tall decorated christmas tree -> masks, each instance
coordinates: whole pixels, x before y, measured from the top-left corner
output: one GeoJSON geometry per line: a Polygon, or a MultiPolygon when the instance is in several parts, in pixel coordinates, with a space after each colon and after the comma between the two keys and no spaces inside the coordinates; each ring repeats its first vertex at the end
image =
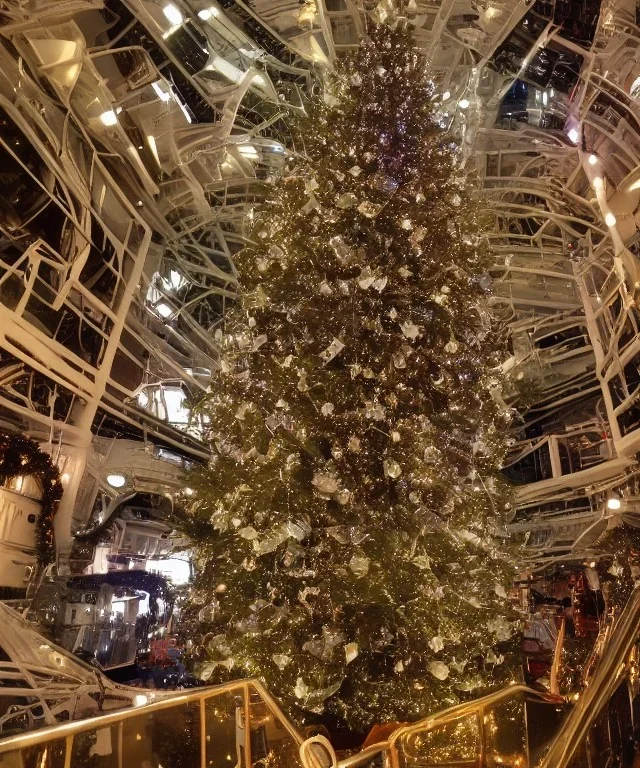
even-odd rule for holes
{"type": "Polygon", "coordinates": [[[489,256],[481,234],[481,206],[459,165],[457,148],[435,122],[433,87],[409,31],[399,25],[374,27],[357,52],[340,63],[297,128],[301,153],[289,156],[285,172],[268,190],[267,201],[256,213],[253,241],[237,259],[243,303],[226,317],[220,370],[202,407],[211,420],[212,463],[192,480],[195,494],[186,525],[197,545],[200,572],[194,591],[199,604],[214,608],[216,626],[207,639],[206,677],[257,675],[291,710],[339,713],[353,728],[388,720],[415,718],[504,679],[507,666],[499,651],[515,630],[505,590],[512,577],[512,561],[501,552],[500,532],[506,503],[497,476],[509,417],[498,390],[503,341],[487,310],[489,256]]]}

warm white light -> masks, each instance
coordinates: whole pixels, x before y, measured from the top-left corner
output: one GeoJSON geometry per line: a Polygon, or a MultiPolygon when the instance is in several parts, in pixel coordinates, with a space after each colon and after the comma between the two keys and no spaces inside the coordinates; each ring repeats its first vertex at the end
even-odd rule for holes
{"type": "Polygon", "coordinates": [[[459,102],[458,106],[463,110],[468,108],[470,104],[469,100],[465,98],[464,98],[459,101],[459,102]]]}
{"type": "Polygon", "coordinates": [[[119,488],[123,487],[126,483],[126,479],[123,475],[119,474],[109,474],[106,479],[109,485],[115,488],[119,488]]]}
{"type": "Polygon", "coordinates": [[[258,160],[258,153],[256,149],[253,145],[248,144],[238,145],[238,152],[249,159],[258,160]]]}
{"type": "Polygon", "coordinates": [[[172,24],[177,26],[183,23],[184,18],[182,14],[178,8],[173,3],[169,3],[163,7],[163,12],[168,21],[172,24]]]}
{"type": "Polygon", "coordinates": [[[177,290],[183,285],[183,278],[181,273],[177,270],[171,269],[169,275],[169,280],[171,287],[177,290]]]}
{"type": "Polygon", "coordinates": [[[104,126],[110,127],[117,124],[118,120],[115,110],[109,110],[104,112],[100,115],[100,119],[104,126]]]}
{"type": "Polygon", "coordinates": [[[167,318],[173,313],[173,309],[169,305],[165,303],[161,303],[156,305],[155,309],[158,314],[163,318],[167,318]]]}
{"type": "Polygon", "coordinates": [[[607,501],[607,508],[611,510],[616,510],[620,509],[621,505],[621,499],[616,496],[610,496],[607,501]]]}
{"type": "Polygon", "coordinates": [[[149,701],[148,697],[143,694],[136,694],[133,699],[132,703],[134,707],[145,706],[149,701]]]}
{"type": "Polygon", "coordinates": [[[188,496],[189,496],[193,495],[194,491],[193,489],[189,487],[185,487],[184,490],[184,494],[188,496]]]}
{"type": "Polygon", "coordinates": [[[600,177],[595,177],[592,182],[593,186],[596,190],[601,188],[603,184],[603,179],[600,177]]]}
{"type": "Polygon", "coordinates": [[[572,143],[577,144],[579,140],[579,133],[577,129],[575,128],[571,128],[573,129],[570,129],[567,135],[569,139],[572,143]]]}
{"type": "Polygon", "coordinates": [[[593,154],[590,154],[588,160],[589,165],[594,166],[598,163],[598,159],[597,155],[593,154]]]}
{"type": "Polygon", "coordinates": [[[203,9],[198,12],[199,18],[205,21],[210,19],[219,15],[218,9],[214,7],[203,9]]]}
{"type": "Polygon", "coordinates": [[[605,222],[608,227],[612,227],[616,225],[616,219],[615,215],[611,212],[610,211],[606,213],[605,218],[605,222]]]}
{"type": "Polygon", "coordinates": [[[161,80],[156,82],[152,83],[152,87],[160,99],[164,102],[168,102],[171,97],[171,93],[163,90],[163,84],[161,80]]]}
{"type": "Polygon", "coordinates": [[[442,99],[443,101],[447,101],[451,96],[451,95],[450,91],[446,90],[442,95],[442,99]]]}

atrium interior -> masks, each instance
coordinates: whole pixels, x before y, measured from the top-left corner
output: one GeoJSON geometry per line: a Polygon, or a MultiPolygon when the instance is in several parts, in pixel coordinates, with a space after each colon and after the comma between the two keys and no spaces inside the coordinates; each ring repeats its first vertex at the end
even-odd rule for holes
{"type": "MultiPolygon", "coordinates": [[[[61,472],[62,494],[54,521],[58,576],[74,575],[66,626],[83,623],[76,616],[98,613],[102,604],[142,605],[157,618],[166,608],[156,576],[183,585],[191,573],[184,540],[171,525],[174,510],[189,501],[184,472],[208,459],[201,416],[190,411],[218,367],[220,329],[226,308],[238,298],[234,257],[247,243],[254,209],[295,145],[286,116],[299,110],[331,64],[355,47],[369,25],[400,9],[430,61],[440,124],[460,141],[466,168],[476,176],[491,206],[492,310],[510,328],[509,357],[503,365],[515,387],[503,395],[516,412],[504,474],[518,489],[510,530],[524,541],[529,571],[592,560],[601,534],[622,522],[640,527],[640,149],[640,4],[628,0],[0,0],[0,430],[33,438],[61,472]],[[142,571],[140,584],[125,594],[99,574],[142,571]]],[[[18,604],[30,595],[38,568],[36,523],[42,492],[33,476],[23,476],[0,488],[0,598],[18,604]]],[[[135,651],[119,643],[102,652],[124,664],[135,651]]]]}

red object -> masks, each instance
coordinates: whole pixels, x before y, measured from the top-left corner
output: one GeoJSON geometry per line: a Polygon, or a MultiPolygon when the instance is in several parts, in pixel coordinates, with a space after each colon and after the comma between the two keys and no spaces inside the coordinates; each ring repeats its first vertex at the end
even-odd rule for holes
{"type": "Polygon", "coordinates": [[[150,644],[150,663],[152,664],[169,660],[168,649],[169,651],[169,641],[165,640],[152,640],[150,644]]]}

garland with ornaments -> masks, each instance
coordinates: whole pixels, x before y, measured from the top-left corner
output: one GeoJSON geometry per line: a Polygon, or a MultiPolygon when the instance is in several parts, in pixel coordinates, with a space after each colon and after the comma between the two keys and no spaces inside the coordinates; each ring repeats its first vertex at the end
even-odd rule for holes
{"type": "Polygon", "coordinates": [[[42,488],[41,511],[37,522],[36,539],[37,558],[39,566],[46,566],[55,559],[54,527],[54,518],[63,490],[58,470],[47,454],[41,450],[36,442],[20,434],[0,430],[0,486],[19,476],[34,476],[42,488]]]}

